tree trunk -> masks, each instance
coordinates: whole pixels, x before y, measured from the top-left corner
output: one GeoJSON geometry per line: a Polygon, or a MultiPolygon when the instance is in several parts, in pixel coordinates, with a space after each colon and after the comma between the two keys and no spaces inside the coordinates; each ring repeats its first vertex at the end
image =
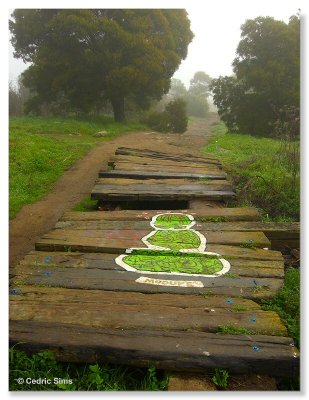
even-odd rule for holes
{"type": "Polygon", "coordinates": [[[112,109],[113,107],[114,118],[116,122],[123,122],[125,119],[124,101],[124,97],[123,96],[119,96],[119,97],[111,99],[112,109]]]}

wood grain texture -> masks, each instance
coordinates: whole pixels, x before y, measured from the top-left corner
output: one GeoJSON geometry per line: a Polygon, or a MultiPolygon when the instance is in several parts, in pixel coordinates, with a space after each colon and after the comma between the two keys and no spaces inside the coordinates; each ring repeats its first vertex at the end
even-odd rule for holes
{"type": "MultiPolygon", "coordinates": [[[[228,232],[232,231],[237,232],[263,232],[270,240],[295,239],[295,240],[299,239],[300,233],[300,227],[298,222],[290,223],[278,223],[256,222],[249,222],[245,221],[235,222],[201,222],[197,221],[193,229],[203,232],[212,232],[221,231],[228,232]]],[[[97,221],[87,221],[83,220],[61,221],[54,226],[59,229],[69,227],[72,229],[122,229],[145,230],[149,227],[149,220],[145,219],[142,219],[138,221],[126,220],[119,220],[113,221],[105,219],[97,221]]]]}
{"type": "Polygon", "coordinates": [[[95,184],[108,185],[119,185],[123,186],[138,185],[159,185],[162,189],[163,185],[168,186],[176,187],[185,185],[202,186],[213,186],[223,188],[230,187],[233,185],[227,180],[219,180],[197,179],[184,178],[174,179],[146,179],[122,178],[109,177],[105,178],[98,178],[95,182],[95,184]]]}
{"type": "Polygon", "coordinates": [[[131,210],[103,212],[67,212],[53,229],[36,242],[36,250],[29,253],[12,272],[10,295],[10,343],[30,353],[51,349],[60,362],[106,362],[144,367],[155,366],[161,369],[180,370],[194,372],[213,372],[214,368],[226,368],[231,373],[249,373],[289,376],[299,374],[299,355],[277,313],[263,310],[254,300],[270,298],[283,286],[284,264],[281,252],[269,250],[271,237],[277,242],[287,237],[291,240],[297,239],[298,224],[267,224],[260,222],[261,215],[254,208],[223,208],[224,201],[235,196],[232,185],[227,179],[219,160],[210,155],[201,156],[198,152],[186,153],[184,149],[170,153],[148,149],[118,148],[110,163],[114,170],[101,172],[92,193],[92,199],[113,201],[182,200],[194,203],[194,209],[173,211],[192,215],[197,222],[194,228],[207,238],[206,251],[219,254],[229,262],[231,267],[227,274],[217,277],[162,274],[149,274],[145,271],[129,272],[115,262],[115,257],[132,247],[147,248],[141,239],[153,230],[150,224],[151,217],[168,211],[131,210]],[[224,327],[247,330],[245,335],[225,335],[218,333],[224,327]],[[191,286],[180,286],[183,280],[193,281],[191,286]]]}
{"type": "Polygon", "coordinates": [[[129,186],[115,185],[104,185],[96,184],[91,193],[91,198],[95,200],[111,200],[128,201],[147,200],[151,201],[156,200],[164,201],[183,200],[187,201],[193,198],[211,199],[218,200],[233,198],[235,194],[231,185],[222,186],[214,185],[169,185],[138,184],[129,186]]]}
{"type": "Polygon", "coordinates": [[[227,176],[226,173],[219,171],[220,172],[213,171],[209,173],[194,172],[190,171],[189,172],[179,171],[172,171],[168,172],[164,171],[145,171],[142,167],[138,170],[126,170],[122,169],[112,170],[101,170],[99,173],[99,177],[103,178],[106,177],[121,177],[143,179],[178,179],[188,178],[193,179],[208,179],[225,180],[227,176]]]}
{"type": "Polygon", "coordinates": [[[187,167],[204,166],[214,166],[222,168],[221,164],[218,160],[214,159],[205,159],[205,161],[200,162],[196,162],[196,159],[186,159],[184,160],[180,158],[168,159],[148,157],[146,156],[141,157],[135,156],[127,156],[117,155],[110,158],[109,165],[111,166],[123,164],[128,164],[132,165],[132,164],[144,166],[142,165],[155,165],[163,167],[171,165],[175,165],[187,167]]]}
{"type": "Polygon", "coordinates": [[[197,332],[169,331],[168,332],[142,329],[105,329],[93,327],[73,326],[69,324],[51,324],[47,322],[25,321],[11,321],[10,326],[10,340],[11,344],[21,343],[19,347],[33,353],[42,350],[52,350],[59,361],[65,362],[110,363],[133,365],[143,367],[156,366],[157,368],[169,370],[210,371],[218,367],[227,369],[232,373],[250,373],[269,374],[273,376],[291,376],[299,374],[299,355],[289,338],[257,335],[218,335],[213,333],[197,332]],[[260,349],[255,352],[252,347],[260,349]]]}
{"type": "Polygon", "coordinates": [[[20,266],[16,270],[16,275],[11,282],[12,287],[19,286],[20,284],[83,289],[118,291],[131,291],[145,293],[175,293],[192,294],[208,292],[214,294],[232,296],[241,296],[253,299],[256,298],[268,298],[273,295],[282,287],[283,279],[276,278],[256,277],[226,277],[208,278],[197,276],[190,276],[190,281],[198,281],[203,283],[204,287],[163,286],[158,284],[151,284],[136,282],[137,279],[143,276],[153,279],[178,281],[182,281],[186,279],[185,275],[155,274],[149,275],[144,272],[130,272],[123,270],[116,269],[90,268],[60,268],[55,264],[46,265],[38,264],[20,266]]]}
{"type": "MultiPolygon", "coordinates": [[[[285,336],[287,332],[278,315],[271,311],[264,311],[254,306],[252,310],[246,302],[248,309],[240,312],[234,310],[233,304],[244,305],[236,299],[229,299],[232,305],[226,304],[227,298],[216,298],[216,302],[204,299],[204,306],[180,307],[174,299],[172,304],[164,299],[169,295],[163,295],[160,303],[158,298],[153,299],[153,296],[149,296],[148,301],[140,304],[140,297],[133,293],[118,293],[117,297],[111,296],[111,292],[61,289],[39,290],[34,291],[28,288],[20,287],[20,295],[11,296],[10,305],[10,320],[28,320],[40,322],[59,323],[101,328],[118,328],[122,329],[143,328],[151,330],[190,330],[208,332],[216,332],[229,320],[229,326],[246,329],[257,334],[285,336]]],[[[194,304],[193,295],[190,300],[194,304]]]]}
{"type": "MultiPolygon", "coordinates": [[[[35,243],[36,250],[44,250],[65,251],[69,249],[73,251],[106,252],[123,253],[127,248],[138,247],[147,247],[142,243],[142,238],[149,234],[152,230],[151,228],[147,230],[118,229],[110,230],[90,229],[86,230],[78,229],[55,229],[50,231],[35,243]]],[[[207,238],[207,244],[244,245],[248,244],[260,248],[269,247],[270,243],[264,234],[260,232],[232,232],[228,231],[224,232],[220,231],[207,232],[199,231],[207,238]]]]}
{"type": "MultiPolygon", "coordinates": [[[[115,254],[103,253],[82,253],[54,252],[34,251],[27,255],[15,269],[15,275],[22,271],[26,266],[30,267],[43,266],[47,268],[51,265],[55,267],[64,268],[88,268],[92,269],[96,268],[104,270],[114,270],[123,271],[122,267],[115,263],[115,254]]],[[[221,254],[224,258],[228,260],[231,266],[230,273],[236,280],[240,277],[265,278],[284,278],[284,262],[277,260],[269,260],[265,261],[248,257],[246,258],[235,257],[231,251],[226,254],[221,254]]]]}
{"type": "Polygon", "coordinates": [[[149,157],[155,159],[174,160],[178,160],[182,161],[184,160],[189,161],[193,161],[193,160],[197,163],[204,163],[210,160],[220,163],[220,162],[217,158],[210,154],[205,154],[202,156],[199,152],[183,153],[179,152],[175,153],[169,153],[156,151],[149,149],[138,149],[132,148],[120,147],[115,151],[115,155],[120,155],[140,157],[149,157]]]}
{"type": "Polygon", "coordinates": [[[192,215],[197,221],[209,218],[210,219],[218,219],[222,218],[228,221],[258,221],[262,218],[255,208],[228,208],[208,207],[203,209],[185,210],[126,210],[102,212],[100,211],[84,212],[71,211],[64,214],[61,219],[63,221],[101,221],[99,220],[118,221],[124,220],[127,221],[140,221],[150,219],[154,216],[163,213],[183,213],[192,215]]]}

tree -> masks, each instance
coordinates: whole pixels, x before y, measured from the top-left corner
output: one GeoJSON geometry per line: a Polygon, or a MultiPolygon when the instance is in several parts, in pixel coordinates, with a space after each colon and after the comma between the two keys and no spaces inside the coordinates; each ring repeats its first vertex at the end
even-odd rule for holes
{"type": "Polygon", "coordinates": [[[209,105],[207,99],[210,94],[209,90],[209,86],[211,82],[211,77],[203,71],[197,71],[194,75],[190,82],[190,86],[187,95],[187,106],[188,114],[193,116],[200,117],[206,117],[209,110],[209,105]]]}
{"type": "Polygon", "coordinates": [[[24,84],[31,89],[34,94],[30,104],[31,109],[38,108],[39,104],[61,101],[68,102],[73,110],[87,112],[109,100],[112,104],[115,120],[122,121],[125,117],[125,98],[131,97],[139,106],[147,108],[151,99],[158,99],[169,90],[171,77],[187,54],[187,48],[193,37],[190,27],[190,23],[185,10],[153,10],[73,9],[18,9],[13,12],[10,27],[16,57],[33,63],[23,74],[24,84]]]}
{"type": "Polygon", "coordinates": [[[288,24],[269,17],[259,17],[253,20],[248,20],[242,27],[241,40],[237,49],[237,56],[232,64],[236,77],[221,77],[213,81],[211,86],[214,96],[214,101],[222,118],[227,124],[228,128],[232,131],[238,131],[259,136],[268,136],[273,135],[275,123],[283,106],[299,107],[300,73],[300,22],[298,17],[292,16],[288,24]]]}
{"type": "Polygon", "coordinates": [[[189,93],[192,95],[202,97],[206,99],[210,95],[209,86],[212,80],[210,76],[206,73],[202,71],[197,71],[194,75],[190,82],[190,84],[189,93]]]}
{"type": "Polygon", "coordinates": [[[171,81],[171,86],[169,91],[168,96],[174,99],[181,97],[184,98],[187,96],[187,90],[185,86],[181,80],[180,79],[172,78],[171,81]]]}

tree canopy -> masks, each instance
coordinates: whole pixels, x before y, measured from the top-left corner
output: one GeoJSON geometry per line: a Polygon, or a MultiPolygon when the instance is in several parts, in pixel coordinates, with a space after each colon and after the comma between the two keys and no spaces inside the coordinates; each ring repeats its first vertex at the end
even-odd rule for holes
{"type": "Polygon", "coordinates": [[[208,74],[203,71],[197,71],[194,75],[192,79],[190,81],[190,86],[189,90],[190,94],[196,96],[205,98],[205,99],[210,95],[209,88],[212,79],[208,74]]]}
{"type": "Polygon", "coordinates": [[[275,122],[278,118],[283,107],[288,106],[299,107],[300,87],[300,22],[298,16],[292,16],[287,24],[270,17],[259,17],[253,20],[247,20],[242,26],[241,40],[237,49],[237,56],[233,62],[234,77],[223,77],[213,80],[211,87],[214,97],[214,102],[218,108],[219,114],[230,130],[262,136],[272,135],[275,122]]]}
{"type": "Polygon", "coordinates": [[[122,121],[125,116],[125,98],[133,99],[139,106],[147,108],[151,99],[158,99],[169,90],[171,77],[187,54],[187,48],[193,37],[190,27],[190,22],[185,10],[167,9],[145,10],[105,9],[18,9],[13,12],[10,27],[16,57],[33,64],[23,73],[23,82],[34,94],[28,106],[33,110],[43,103],[59,102],[77,111],[88,112],[105,103],[108,99],[111,103],[116,121],[122,121]]]}

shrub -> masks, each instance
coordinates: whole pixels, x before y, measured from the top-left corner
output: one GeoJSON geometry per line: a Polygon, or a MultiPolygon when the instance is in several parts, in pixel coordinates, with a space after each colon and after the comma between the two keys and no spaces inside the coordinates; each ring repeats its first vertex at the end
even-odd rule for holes
{"type": "Polygon", "coordinates": [[[182,133],[186,131],[188,122],[188,118],[186,114],[186,103],[183,99],[179,98],[177,98],[167,104],[165,110],[168,114],[170,123],[171,132],[178,133],[182,133]]]}
{"type": "Polygon", "coordinates": [[[159,112],[155,111],[148,115],[144,122],[152,129],[161,132],[182,133],[186,131],[188,122],[188,118],[186,114],[186,103],[183,99],[177,98],[167,104],[163,112],[159,112]]]}
{"type": "Polygon", "coordinates": [[[206,117],[209,110],[209,105],[206,99],[199,96],[190,95],[187,99],[188,104],[187,105],[187,109],[188,115],[197,117],[204,118],[206,117]]]}

